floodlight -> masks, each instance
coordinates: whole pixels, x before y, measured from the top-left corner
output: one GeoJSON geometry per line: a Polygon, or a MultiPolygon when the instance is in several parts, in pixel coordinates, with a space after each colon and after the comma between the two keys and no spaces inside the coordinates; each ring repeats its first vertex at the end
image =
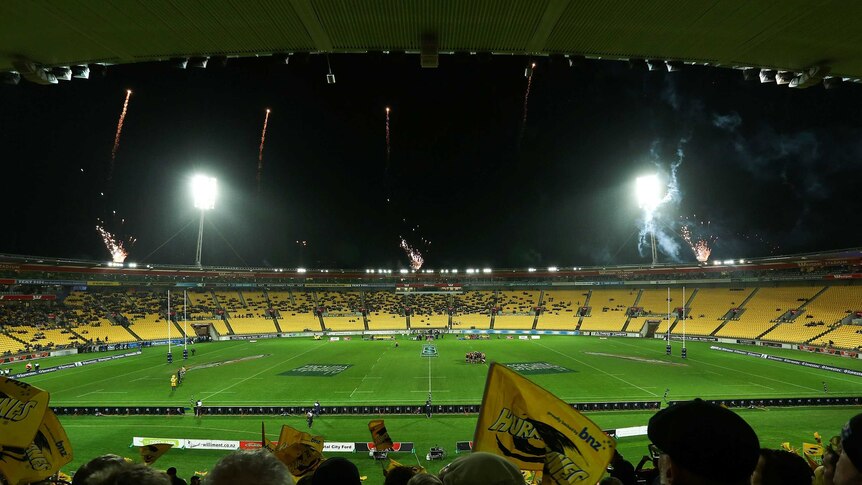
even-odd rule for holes
{"type": "Polygon", "coordinates": [[[492,271],[492,269],[488,268],[484,268],[482,272],[486,274],[491,273],[492,271]]]}
{"type": "Polygon", "coordinates": [[[192,178],[191,186],[195,207],[202,210],[210,210],[214,208],[215,199],[217,190],[216,187],[216,180],[215,178],[202,175],[197,175],[192,178]]]}
{"type": "Polygon", "coordinates": [[[72,66],[71,71],[72,69],[72,77],[82,79],[88,79],[90,74],[90,68],[86,65],[80,65],[76,66],[72,66]]]}
{"type": "Polygon", "coordinates": [[[402,274],[406,274],[410,272],[406,269],[401,269],[398,271],[402,274]]]}
{"type": "Polygon", "coordinates": [[[658,176],[654,175],[640,176],[636,180],[636,194],[639,206],[644,209],[651,210],[658,206],[662,198],[661,191],[661,185],[658,176]]]}
{"type": "Polygon", "coordinates": [[[558,267],[554,266],[550,266],[552,267],[548,267],[548,271],[551,272],[556,272],[558,271],[558,267]]]}
{"type": "Polygon", "coordinates": [[[305,273],[308,271],[304,268],[297,268],[297,273],[305,273]]]}

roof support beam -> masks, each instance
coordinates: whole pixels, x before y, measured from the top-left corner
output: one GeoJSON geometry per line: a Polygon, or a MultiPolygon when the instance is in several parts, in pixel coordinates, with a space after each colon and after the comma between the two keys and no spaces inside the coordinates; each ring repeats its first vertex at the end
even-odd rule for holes
{"type": "Polygon", "coordinates": [[[571,0],[550,0],[534,33],[527,45],[527,53],[534,53],[544,52],[547,41],[560,18],[565,11],[571,0]]]}
{"type": "Polygon", "coordinates": [[[332,52],[333,47],[330,39],[321,24],[318,16],[310,0],[290,0],[290,2],[310,37],[314,43],[316,49],[321,52],[332,52]]]}

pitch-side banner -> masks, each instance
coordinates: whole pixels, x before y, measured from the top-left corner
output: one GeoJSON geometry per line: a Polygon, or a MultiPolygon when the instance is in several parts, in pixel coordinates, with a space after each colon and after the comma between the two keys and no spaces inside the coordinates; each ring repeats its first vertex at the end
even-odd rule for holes
{"type": "Polygon", "coordinates": [[[488,452],[504,456],[522,470],[543,471],[544,480],[550,484],[594,484],[600,480],[615,451],[615,440],[602,431],[599,427],[554,395],[503,365],[492,363],[488,375],[479,417],[475,433],[473,451],[488,452]]]}
{"type": "MultiPolygon", "coordinates": [[[[174,438],[133,437],[133,446],[144,446],[152,444],[172,444],[173,448],[184,449],[207,450],[248,450],[261,449],[261,441],[241,440],[243,441],[223,440],[207,440],[174,438]]],[[[323,452],[353,452],[357,451],[357,442],[325,442],[323,448],[323,452]]]]}

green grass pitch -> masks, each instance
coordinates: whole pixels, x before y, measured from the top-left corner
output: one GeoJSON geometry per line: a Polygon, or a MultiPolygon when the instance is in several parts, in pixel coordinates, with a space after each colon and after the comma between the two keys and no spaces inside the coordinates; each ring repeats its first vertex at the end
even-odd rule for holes
{"type": "MultiPolygon", "coordinates": [[[[679,358],[680,342],[674,342],[674,356],[665,356],[663,340],[581,337],[544,337],[539,340],[457,340],[451,335],[436,341],[439,357],[421,357],[423,342],[400,340],[398,349],[392,341],[281,339],[195,344],[196,355],[185,361],[177,357],[170,366],[165,359],[166,347],[146,348],[142,355],[28,378],[28,382],[51,392],[51,405],[88,406],[161,405],[188,406],[193,397],[202,399],[206,405],[310,406],[316,399],[326,405],[423,403],[430,389],[435,404],[479,403],[488,365],[464,363],[464,353],[473,350],[485,352],[489,362],[512,363],[545,362],[564,372],[532,374],[528,377],[567,401],[661,400],[666,388],[670,389],[669,399],[825,396],[823,382],[833,396],[862,396],[862,378],[710,350],[709,344],[688,342],[689,359],[679,358]],[[168,378],[184,363],[189,368],[184,383],[172,393],[168,378]],[[313,370],[331,372],[335,375],[299,375],[295,370],[313,365],[330,366],[313,370]]],[[[132,436],[214,439],[260,439],[260,421],[265,421],[270,439],[276,439],[281,423],[304,429],[303,417],[208,416],[197,418],[190,416],[149,417],[61,416],[74,448],[75,460],[66,470],[71,471],[90,458],[108,452],[134,457],[137,451],[129,448],[132,436]]],[[[755,409],[738,411],[756,428],[764,446],[776,447],[785,440],[800,446],[815,431],[831,437],[857,409],[837,408],[755,409]]],[[[454,441],[471,440],[476,415],[420,416],[385,416],[389,432],[395,440],[416,442],[417,458],[432,471],[438,470],[445,462],[425,463],[428,447],[439,444],[454,457],[454,441]]],[[[370,417],[323,416],[315,421],[314,431],[332,441],[364,441],[369,438],[366,425],[370,417]]],[[[183,475],[210,468],[225,451],[173,450],[157,462],[160,467],[176,466],[183,475]]],[[[652,412],[597,412],[588,414],[602,428],[645,425],[652,412]]],[[[861,370],[860,360],[776,349],[757,348],[762,352],[861,370]]],[[[635,463],[646,449],[646,437],[620,439],[618,449],[635,463]]],[[[366,483],[383,483],[379,466],[366,456],[348,455],[370,479],[366,483]]],[[[78,355],[42,360],[43,367],[91,357],[78,355]]],[[[403,463],[416,463],[416,457],[401,453],[392,455],[403,463]]]]}

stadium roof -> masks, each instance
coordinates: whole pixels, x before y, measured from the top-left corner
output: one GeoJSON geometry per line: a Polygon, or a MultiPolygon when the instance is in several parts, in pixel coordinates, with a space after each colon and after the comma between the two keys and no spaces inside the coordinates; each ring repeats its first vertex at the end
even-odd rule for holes
{"type": "Polygon", "coordinates": [[[594,58],[670,60],[733,67],[760,67],[799,73],[820,66],[819,78],[826,74],[848,78],[862,78],[862,31],[857,24],[862,15],[862,2],[824,0],[752,1],[748,0],[698,1],[674,0],[631,1],[583,0],[347,0],[232,1],[128,0],[118,3],[105,0],[13,0],[0,3],[0,71],[22,70],[22,60],[45,67],[99,63],[116,64],[201,56],[250,56],[297,52],[342,53],[372,51],[421,52],[424,43],[427,51],[541,55],[567,54],[594,58]]]}

